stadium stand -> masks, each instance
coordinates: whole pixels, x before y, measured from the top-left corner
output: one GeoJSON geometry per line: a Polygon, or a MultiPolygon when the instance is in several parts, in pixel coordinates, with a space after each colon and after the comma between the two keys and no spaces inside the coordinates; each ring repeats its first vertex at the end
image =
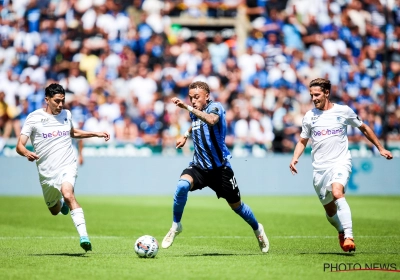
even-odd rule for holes
{"type": "MultiPolygon", "coordinates": [[[[225,106],[228,121],[227,142],[230,148],[238,153],[260,155],[291,152],[300,134],[302,117],[313,105],[309,99],[308,83],[319,76],[332,81],[332,100],[337,103],[350,105],[380,138],[384,135],[384,121],[387,116],[387,140],[393,145],[400,143],[400,1],[359,0],[203,0],[162,1],[156,0],[30,0],[22,1],[0,0],[0,152],[7,144],[12,147],[28,114],[43,106],[44,86],[57,81],[67,89],[66,106],[72,113],[76,126],[91,130],[108,130],[112,135],[112,142],[117,145],[131,143],[138,147],[147,146],[165,154],[176,154],[175,139],[190,126],[188,114],[172,105],[170,100],[174,95],[186,100],[188,92],[187,87],[194,80],[206,81],[210,86],[212,98],[225,106]]],[[[348,130],[351,143],[365,143],[358,130],[348,130]]],[[[95,140],[86,140],[85,145],[96,144],[95,140]]],[[[189,146],[182,153],[190,153],[189,146]]]]}

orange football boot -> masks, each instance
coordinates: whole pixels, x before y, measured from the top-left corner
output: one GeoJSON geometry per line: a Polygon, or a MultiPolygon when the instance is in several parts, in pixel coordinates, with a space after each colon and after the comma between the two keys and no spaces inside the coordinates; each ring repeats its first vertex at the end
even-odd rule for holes
{"type": "Polygon", "coordinates": [[[345,233],[339,232],[338,237],[340,246],[344,251],[344,247],[343,246],[345,241],[344,234],[345,233]]]}
{"type": "Polygon", "coordinates": [[[345,252],[353,252],[351,251],[355,252],[356,248],[354,241],[354,239],[352,238],[346,238],[344,242],[343,247],[342,247],[345,252]]]}

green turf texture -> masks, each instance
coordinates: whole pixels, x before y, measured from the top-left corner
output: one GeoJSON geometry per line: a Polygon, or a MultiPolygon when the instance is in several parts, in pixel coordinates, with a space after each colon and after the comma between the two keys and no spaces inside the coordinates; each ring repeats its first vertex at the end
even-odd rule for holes
{"type": "Polygon", "coordinates": [[[85,254],[79,245],[79,238],[69,215],[50,216],[42,197],[0,197],[0,279],[114,279],[286,279],[400,279],[400,273],[376,271],[324,272],[324,263],[360,263],[363,267],[366,263],[395,264],[400,271],[400,197],[365,197],[347,196],[351,208],[357,249],[355,254],[343,253],[338,244],[336,231],[327,221],[322,207],[316,197],[244,197],[244,201],[252,208],[257,218],[264,226],[270,241],[270,253],[261,254],[251,228],[229,208],[225,201],[211,196],[189,196],[182,222],[184,230],[169,249],[160,249],[155,259],[141,259],[136,256],[133,249],[134,241],[142,235],[153,235],[161,243],[171,224],[172,197],[93,197],[77,196],[84,210],[87,226],[94,250],[85,254]]]}

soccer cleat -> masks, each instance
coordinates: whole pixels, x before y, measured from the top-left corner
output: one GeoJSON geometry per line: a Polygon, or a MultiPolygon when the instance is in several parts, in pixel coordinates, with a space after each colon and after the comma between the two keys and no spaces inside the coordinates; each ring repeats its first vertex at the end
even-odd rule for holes
{"type": "Polygon", "coordinates": [[[339,232],[338,237],[340,246],[344,251],[344,247],[343,247],[345,240],[344,234],[343,232],[339,232]]]}
{"type": "Polygon", "coordinates": [[[354,241],[354,239],[352,238],[346,238],[344,242],[343,247],[342,247],[345,252],[353,252],[351,251],[355,252],[356,248],[354,241]]]}
{"type": "Polygon", "coordinates": [[[269,250],[269,242],[265,232],[262,224],[258,223],[259,227],[258,230],[260,233],[258,236],[255,232],[257,240],[260,248],[262,252],[263,253],[267,253],[269,250]]]}
{"type": "Polygon", "coordinates": [[[84,252],[91,251],[92,251],[92,246],[90,241],[88,237],[89,236],[83,236],[81,237],[80,238],[80,246],[86,251],[84,252]]]}
{"type": "Polygon", "coordinates": [[[60,211],[63,215],[67,215],[69,212],[69,208],[67,204],[66,205],[65,201],[61,202],[63,203],[60,211]]]}
{"type": "Polygon", "coordinates": [[[174,241],[175,237],[181,233],[183,229],[182,225],[179,222],[177,230],[175,230],[171,228],[167,234],[164,238],[162,242],[162,248],[166,249],[170,247],[174,241]]]}

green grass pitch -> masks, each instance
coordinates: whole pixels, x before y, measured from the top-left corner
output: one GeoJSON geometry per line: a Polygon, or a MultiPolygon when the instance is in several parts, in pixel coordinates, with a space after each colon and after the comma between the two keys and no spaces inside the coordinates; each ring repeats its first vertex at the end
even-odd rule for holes
{"type": "Polygon", "coordinates": [[[86,253],[79,247],[79,239],[70,216],[51,216],[41,197],[0,197],[0,279],[113,279],[287,279],[400,279],[400,273],[380,271],[324,272],[324,264],[361,263],[395,264],[400,271],[400,197],[359,197],[349,195],[347,199],[351,207],[357,252],[353,254],[343,253],[338,244],[336,231],[326,220],[322,207],[316,197],[243,197],[244,201],[252,208],[257,218],[264,226],[270,241],[270,253],[261,254],[251,228],[229,208],[225,201],[211,196],[189,196],[182,222],[184,231],[169,249],[160,249],[155,259],[140,259],[134,254],[133,243],[138,237],[146,234],[153,235],[160,243],[171,225],[172,197],[116,197],[78,196],[78,200],[84,209],[88,231],[93,245],[93,251],[86,253]]]}

